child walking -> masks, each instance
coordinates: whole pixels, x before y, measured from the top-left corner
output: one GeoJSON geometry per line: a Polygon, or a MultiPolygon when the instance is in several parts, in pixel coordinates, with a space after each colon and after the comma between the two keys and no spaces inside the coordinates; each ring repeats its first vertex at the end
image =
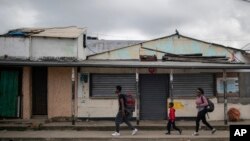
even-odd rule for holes
{"type": "Polygon", "coordinates": [[[177,127],[176,128],[175,121],[175,110],[173,106],[175,105],[173,104],[175,103],[171,102],[169,104],[169,118],[167,126],[167,133],[165,134],[170,134],[171,130],[171,125],[173,128],[174,129],[179,131],[179,134],[183,133],[182,132],[182,130],[177,127]]]}

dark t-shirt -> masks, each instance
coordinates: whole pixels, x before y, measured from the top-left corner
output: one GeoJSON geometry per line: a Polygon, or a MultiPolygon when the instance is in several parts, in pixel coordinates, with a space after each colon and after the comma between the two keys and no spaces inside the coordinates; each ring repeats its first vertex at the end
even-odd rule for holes
{"type": "Polygon", "coordinates": [[[119,104],[119,111],[122,110],[122,107],[120,99],[123,99],[124,105],[124,109],[126,105],[125,104],[125,99],[126,101],[125,96],[124,94],[119,94],[118,98],[119,104]]]}

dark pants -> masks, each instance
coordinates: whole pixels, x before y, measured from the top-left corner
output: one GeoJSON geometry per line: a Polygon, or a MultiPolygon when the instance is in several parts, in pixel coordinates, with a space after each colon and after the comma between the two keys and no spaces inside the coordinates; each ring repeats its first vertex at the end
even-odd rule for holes
{"type": "Polygon", "coordinates": [[[171,125],[173,128],[173,129],[178,130],[180,133],[180,129],[175,125],[175,121],[173,121],[173,122],[169,120],[167,126],[168,133],[170,133],[171,129],[171,125]]]}
{"type": "Polygon", "coordinates": [[[120,133],[119,132],[120,128],[120,123],[121,125],[124,121],[131,130],[132,130],[136,129],[131,125],[130,121],[129,121],[132,116],[132,112],[125,112],[125,116],[123,118],[122,113],[122,112],[119,111],[116,116],[115,122],[116,128],[116,132],[120,133]]]}
{"type": "Polygon", "coordinates": [[[203,124],[207,125],[206,126],[212,130],[213,128],[206,120],[206,115],[207,111],[205,109],[203,110],[198,112],[196,119],[196,132],[200,131],[199,130],[200,122],[200,120],[202,120],[203,124]]]}

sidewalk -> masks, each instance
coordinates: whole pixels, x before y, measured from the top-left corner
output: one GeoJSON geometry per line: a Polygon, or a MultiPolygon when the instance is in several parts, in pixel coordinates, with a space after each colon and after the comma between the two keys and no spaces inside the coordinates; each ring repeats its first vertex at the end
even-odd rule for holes
{"type": "MultiPolygon", "coordinates": [[[[18,119],[20,120],[0,120],[0,130],[16,131],[35,130],[75,130],[80,131],[78,130],[97,131],[112,131],[116,128],[115,127],[114,121],[100,120],[96,121],[92,120],[79,121],[75,122],[75,125],[72,125],[72,122],[48,122],[45,120],[38,119],[34,120],[22,120],[18,119]]],[[[134,125],[141,130],[164,130],[166,129],[167,121],[165,120],[153,121],[149,121],[145,120],[140,122],[139,126],[138,124],[137,126],[135,121],[132,121],[133,126],[134,125]]],[[[210,121],[208,122],[218,130],[229,130],[229,125],[234,124],[241,124],[250,125],[250,120],[243,120],[245,121],[234,122],[230,122],[226,125],[225,126],[224,121],[210,121]]],[[[184,130],[194,130],[195,128],[195,121],[176,121],[176,125],[184,130]]],[[[124,124],[122,124],[121,127],[122,130],[126,129],[127,131],[127,126],[124,124]]],[[[206,129],[203,125],[201,121],[201,123],[202,129],[206,129]]]]}
{"type": "MultiPolygon", "coordinates": [[[[74,126],[71,122],[48,122],[45,120],[18,120],[0,120],[0,141],[65,141],[113,141],[117,140],[122,141],[128,141],[132,140],[141,141],[161,141],[165,140],[172,141],[223,141],[229,141],[229,125],[235,124],[250,125],[250,120],[241,121],[237,122],[228,122],[228,125],[224,125],[224,121],[209,121],[209,123],[217,129],[216,133],[212,135],[210,130],[208,130],[203,126],[201,127],[199,136],[191,136],[195,128],[195,121],[177,121],[175,124],[183,130],[182,135],[179,135],[177,131],[172,131],[170,135],[165,135],[166,129],[166,122],[168,122],[164,120],[156,121],[140,121],[140,125],[136,126],[139,130],[138,135],[132,136],[130,131],[125,124],[122,124],[121,129],[121,137],[112,137],[111,135],[115,128],[114,121],[101,120],[97,121],[89,120],[81,121],[77,121],[74,126]]],[[[136,125],[135,120],[131,124],[136,125]]]]}

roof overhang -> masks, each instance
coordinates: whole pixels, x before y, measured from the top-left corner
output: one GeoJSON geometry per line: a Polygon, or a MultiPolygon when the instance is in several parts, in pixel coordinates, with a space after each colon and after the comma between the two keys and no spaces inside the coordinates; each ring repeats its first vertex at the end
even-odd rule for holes
{"type": "Polygon", "coordinates": [[[147,61],[143,62],[136,60],[137,61],[133,60],[126,61],[122,60],[118,61],[108,60],[89,60],[69,62],[47,61],[32,61],[28,60],[20,61],[7,60],[9,61],[4,60],[0,60],[0,65],[5,66],[41,66],[62,67],[96,67],[127,68],[146,68],[153,67],[157,68],[176,69],[250,69],[250,64],[232,64],[212,63],[191,62],[183,62],[163,61],[157,61],[149,62],[151,61],[145,62],[147,61]]]}

